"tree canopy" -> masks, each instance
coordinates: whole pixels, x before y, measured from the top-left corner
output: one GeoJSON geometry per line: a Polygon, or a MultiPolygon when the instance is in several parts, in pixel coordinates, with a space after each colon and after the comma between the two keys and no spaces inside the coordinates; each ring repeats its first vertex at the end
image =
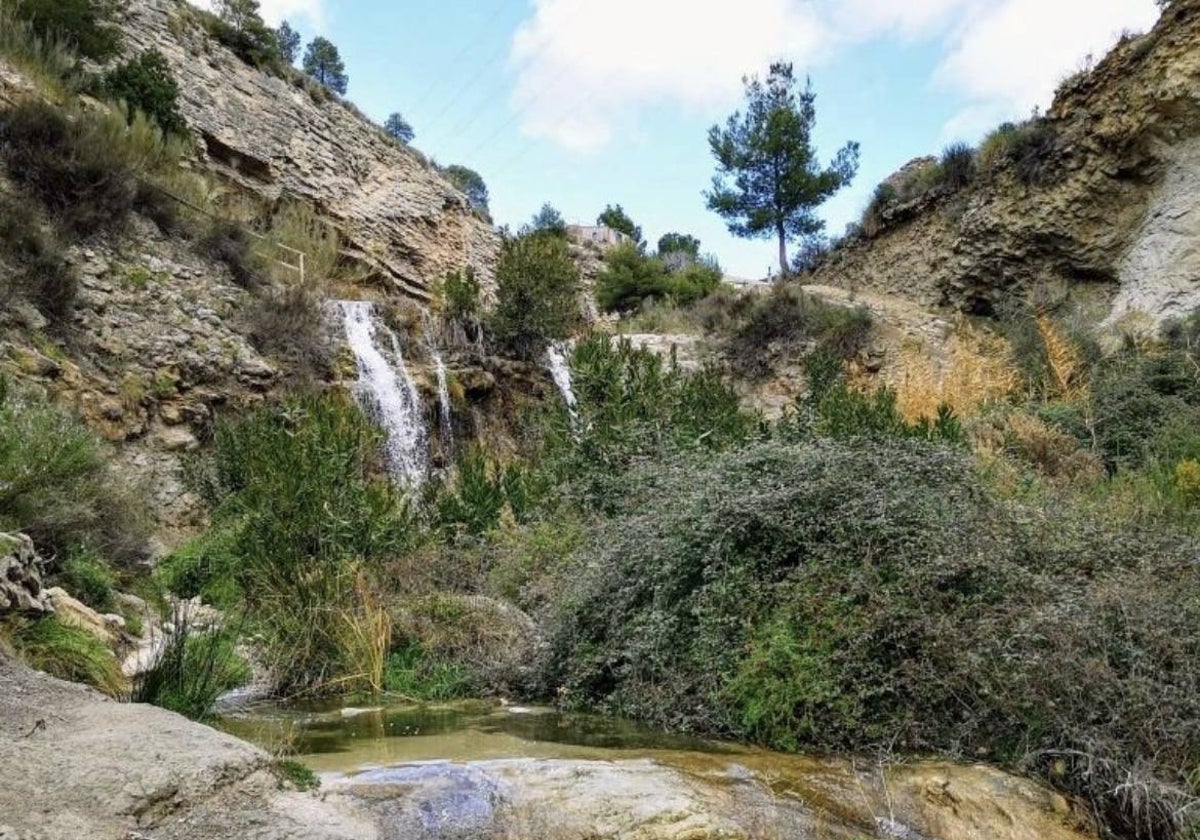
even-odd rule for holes
{"type": "Polygon", "coordinates": [[[459,165],[451,165],[444,170],[444,174],[451,183],[466,195],[473,208],[485,212],[489,212],[489,192],[486,184],[479,173],[467,167],[459,165]]]}
{"type": "Polygon", "coordinates": [[[535,233],[547,233],[561,237],[566,237],[567,225],[562,215],[552,204],[546,203],[541,208],[534,216],[528,226],[527,231],[535,233]]]}
{"type": "Polygon", "coordinates": [[[387,119],[384,125],[385,131],[392,137],[398,141],[406,145],[412,142],[415,136],[415,132],[409,122],[399,112],[394,112],[387,119]]]}
{"type": "Polygon", "coordinates": [[[289,65],[294,65],[299,56],[301,41],[301,35],[285,20],[280,25],[275,34],[279,54],[283,61],[289,65]]]}
{"type": "Polygon", "coordinates": [[[326,38],[319,36],[311,41],[305,54],[303,67],[306,74],[330,90],[340,95],[344,95],[348,87],[348,76],[345,71],[344,63],[336,46],[326,38]]]}
{"type": "Polygon", "coordinates": [[[642,228],[634,223],[630,216],[626,213],[621,205],[609,205],[597,218],[597,224],[605,226],[611,229],[625,234],[631,238],[635,244],[642,244],[642,228]]]}
{"type": "Polygon", "coordinates": [[[758,77],[745,79],[746,112],[734,112],[723,129],[720,125],[711,128],[708,141],[719,168],[711,191],[706,194],[708,208],[723,216],[732,234],[745,238],[778,238],[781,271],[786,276],[789,271],[787,242],[819,235],[825,223],[815,215],[818,207],[853,180],[858,168],[859,144],[850,142],[839,151],[827,168],[821,166],[812,138],[816,117],[815,95],[810,83],[800,88],[791,63],[774,63],[764,83],[758,77]]]}
{"type": "Polygon", "coordinates": [[[673,232],[666,234],[659,239],[657,250],[660,257],[664,257],[671,254],[685,254],[694,260],[699,257],[701,242],[695,236],[673,232]]]}

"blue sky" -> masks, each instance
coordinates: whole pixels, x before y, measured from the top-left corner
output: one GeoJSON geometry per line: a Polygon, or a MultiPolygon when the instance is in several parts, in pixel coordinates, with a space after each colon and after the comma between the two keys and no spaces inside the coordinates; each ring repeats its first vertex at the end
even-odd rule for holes
{"type": "Polygon", "coordinates": [[[743,73],[764,72],[770,60],[783,57],[811,76],[818,95],[817,145],[827,158],[850,138],[862,144],[862,164],[856,183],[823,209],[833,234],[857,217],[877,183],[911,158],[938,151],[951,140],[974,141],[998,122],[1047,106],[1057,81],[1083,65],[1089,52],[1099,58],[1124,30],[1145,30],[1157,17],[1154,0],[737,0],[488,0],[263,0],[264,16],[273,23],[286,16],[307,35],[320,31],[340,46],[350,77],[349,97],[376,120],[401,111],[417,130],[416,146],[443,164],[461,163],[480,171],[489,185],[496,222],[518,226],[549,200],[571,221],[592,221],[607,203],[622,203],[653,242],[670,229],[693,233],[736,276],[759,277],[774,264],[773,243],[737,241],[705,207],[702,195],[713,175],[706,130],[738,107],[743,73]]]}

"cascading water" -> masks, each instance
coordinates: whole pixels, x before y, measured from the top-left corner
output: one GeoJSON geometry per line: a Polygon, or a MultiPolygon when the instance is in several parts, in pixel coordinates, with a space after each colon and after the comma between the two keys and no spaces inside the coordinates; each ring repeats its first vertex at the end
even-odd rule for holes
{"type": "Polygon", "coordinates": [[[433,334],[432,327],[428,314],[423,314],[424,333],[429,354],[434,364],[438,389],[440,433],[443,453],[447,463],[452,460],[454,444],[452,414],[452,409],[447,380],[447,370],[436,339],[433,334]]]}
{"type": "Polygon", "coordinates": [[[577,399],[573,389],[571,368],[569,362],[570,345],[564,343],[553,343],[547,349],[548,365],[550,372],[568,410],[573,427],[578,424],[577,399]]]}
{"type": "Polygon", "coordinates": [[[382,427],[387,436],[386,453],[390,469],[398,482],[413,487],[421,486],[428,474],[428,438],[418,390],[405,365],[400,340],[381,320],[373,303],[361,301],[340,301],[335,304],[341,316],[349,344],[356,358],[358,377],[356,394],[364,407],[382,427]]]}

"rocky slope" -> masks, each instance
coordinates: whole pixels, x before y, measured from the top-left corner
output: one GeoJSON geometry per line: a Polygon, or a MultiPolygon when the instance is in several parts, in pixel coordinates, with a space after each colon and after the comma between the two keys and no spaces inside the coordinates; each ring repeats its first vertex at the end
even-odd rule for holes
{"type": "Polygon", "coordinates": [[[1156,323],[1191,310],[1200,303],[1200,0],[1177,0],[1150,34],[1125,40],[1091,72],[1065,82],[1046,118],[1055,138],[1042,163],[1044,174],[1038,185],[1025,186],[1010,165],[980,176],[960,194],[935,193],[885,213],[885,227],[876,237],[851,237],[816,273],[812,283],[901,295],[925,306],[946,306],[978,314],[992,314],[1010,297],[1045,283],[1096,284],[1112,299],[1114,320],[1139,313],[1156,323]]]}
{"type": "Polygon", "coordinates": [[[255,70],[207,35],[186,0],[130,0],[121,19],[129,52],[154,48],[166,55],[183,91],[180,108],[200,140],[209,166],[267,201],[288,195],[311,201],[339,225],[347,254],[369,268],[376,278],[417,299],[428,298],[430,285],[451,271],[471,266],[486,284],[492,277],[499,241],[491,225],[474,214],[465,198],[416,153],[398,145],[349,105],[312,94],[305,86],[255,70]]]}

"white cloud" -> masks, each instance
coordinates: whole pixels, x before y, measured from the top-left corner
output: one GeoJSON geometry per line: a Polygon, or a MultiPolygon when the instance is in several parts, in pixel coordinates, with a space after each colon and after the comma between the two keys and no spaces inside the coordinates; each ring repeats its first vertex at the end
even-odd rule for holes
{"type": "MultiPolygon", "coordinates": [[[[970,10],[950,40],[946,55],[936,73],[936,81],[943,87],[963,94],[971,103],[968,108],[977,112],[986,107],[1013,116],[1027,113],[1033,106],[1047,107],[1060,80],[1082,67],[1088,54],[1098,60],[1113,46],[1123,29],[1147,29],[1154,24],[1158,14],[1154,0],[1005,0],[1001,2],[976,5],[970,10]]],[[[955,119],[969,120],[968,111],[955,119]]]]}
{"type": "Polygon", "coordinates": [[[820,54],[825,37],[823,25],[809,7],[790,0],[740,0],[734,12],[726,3],[689,0],[610,0],[602,4],[587,0],[536,0],[533,16],[520,27],[513,40],[512,60],[520,68],[512,105],[523,113],[522,129],[529,135],[548,137],[571,149],[588,150],[604,145],[628,109],[649,103],[668,101],[697,109],[728,105],[740,95],[742,75],[763,70],[770,60],[783,56],[810,60],[820,54]]]}
{"type": "MultiPolygon", "coordinates": [[[[285,19],[292,22],[303,21],[316,28],[321,28],[324,23],[324,11],[322,0],[261,0],[261,13],[263,18],[269,25],[276,26],[285,19]]],[[[214,0],[190,0],[197,6],[211,11],[214,7],[214,0]]]]}
{"type": "MultiPolygon", "coordinates": [[[[535,0],[533,13],[514,35],[511,58],[518,71],[512,102],[525,135],[550,139],[572,150],[593,150],[609,143],[620,125],[628,130],[640,107],[663,102],[718,113],[738,100],[743,74],[763,71],[772,59],[783,57],[807,69],[853,46],[877,38],[927,39],[939,47],[943,57],[932,81],[963,100],[963,109],[943,130],[944,137],[972,139],[990,121],[1022,115],[1036,105],[1046,107],[1059,80],[1077,68],[1089,52],[1100,58],[1124,28],[1146,29],[1158,15],[1154,0],[775,0],[740,0],[733,9],[728,2],[685,0],[535,0]]],[[[295,3],[313,0],[275,0],[295,3]]]]}

